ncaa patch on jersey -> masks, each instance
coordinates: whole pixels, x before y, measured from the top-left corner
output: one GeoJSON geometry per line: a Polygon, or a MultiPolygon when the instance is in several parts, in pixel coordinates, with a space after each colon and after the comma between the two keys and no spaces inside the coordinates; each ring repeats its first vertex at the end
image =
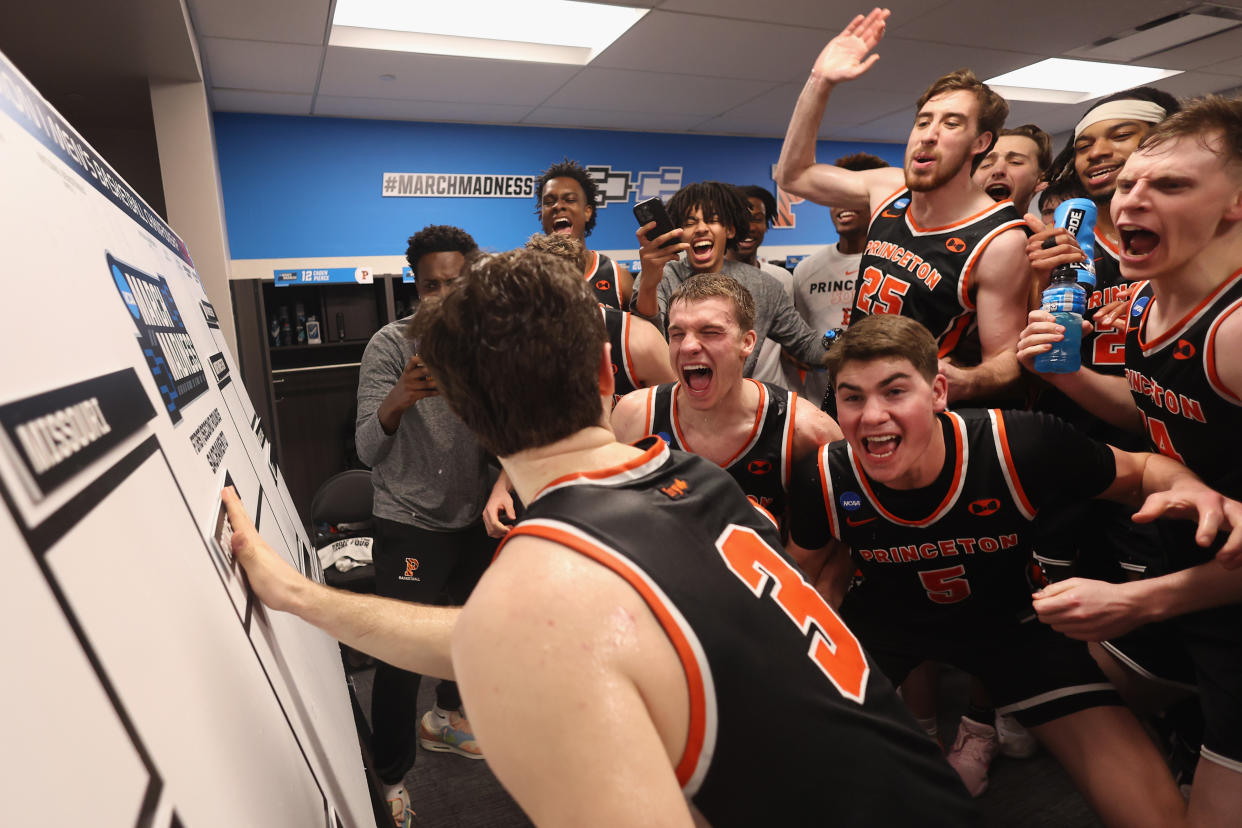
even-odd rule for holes
{"type": "Polygon", "coordinates": [[[1137,318],[1141,315],[1150,301],[1151,297],[1149,296],[1141,296],[1133,301],[1131,312],[1131,316],[1137,318]]]}
{"type": "Polygon", "coordinates": [[[841,507],[847,511],[855,511],[862,507],[860,494],[850,491],[841,494],[838,499],[841,507]]]}
{"type": "Polygon", "coordinates": [[[910,202],[910,198],[902,198],[892,203],[892,208],[898,210],[904,209],[908,206],[910,202]]]}

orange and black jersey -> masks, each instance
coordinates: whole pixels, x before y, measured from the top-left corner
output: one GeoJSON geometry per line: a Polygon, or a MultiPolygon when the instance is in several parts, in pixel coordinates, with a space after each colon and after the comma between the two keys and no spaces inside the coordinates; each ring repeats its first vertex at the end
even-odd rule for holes
{"type": "Polygon", "coordinates": [[[831,443],[796,465],[791,492],[791,537],[799,546],[816,550],[834,537],[848,544],[864,578],[858,590],[870,600],[889,601],[906,622],[940,623],[965,618],[977,619],[1005,612],[1008,618],[1031,615],[1031,606],[1026,571],[1030,558],[1032,521],[1041,507],[1097,495],[1111,485],[1117,472],[1110,447],[1091,439],[1054,417],[1032,412],[968,409],[938,415],[945,443],[945,464],[930,486],[909,490],[892,489],[869,479],[846,441],[831,443]]]}
{"type": "MultiPolygon", "coordinates": [[[[791,468],[797,394],[775,385],[747,378],[742,381],[753,383],[758,387],[760,397],[749,438],[722,466],[738,483],[746,495],[780,521],[784,517],[791,468]]],[[[677,393],[680,382],[658,385],[648,391],[646,407],[646,433],[657,435],[672,448],[693,453],[681,430],[678,414],[677,393]]]]}
{"type": "MultiPolygon", "coordinates": [[[[1242,401],[1220,382],[1216,366],[1224,359],[1239,359],[1239,354],[1221,354],[1215,344],[1216,331],[1229,316],[1242,311],[1242,270],[1238,270],[1210,294],[1195,309],[1160,336],[1148,336],[1147,323],[1155,299],[1149,282],[1136,283],[1129,308],[1125,367],[1129,388],[1144,420],[1152,450],[1174,458],[1193,470],[1206,484],[1229,497],[1242,500],[1242,468],[1234,447],[1242,428],[1242,401]]],[[[1202,549],[1190,541],[1177,543],[1179,559],[1175,568],[1196,564],[1212,556],[1214,549],[1202,549]]],[[[1182,527],[1183,542],[1194,533],[1189,523],[1182,527]]]]}
{"type": "Polygon", "coordinates": [[[850,322],[871,314],[887,313],[904,315],[922,323],[937,340],[941,358],[952,354],[963,334],[975,323],[972,276],[979,259],[993,239],[1013,228],[1026,228],[1012,202],[1001,201],[962,221],[943,227],[923,228],[907,213],[912,193],[903,189],[886,200],[873,214],[859,270],[850,322]]]}
{"type": "Polygon", "coordinates": [[[529,535],[553,541],[592,559],[624,579],[645,601],[681,659],[690,701],[687,745],[674,770],[685,794],[713,826],[820,825],[829,813],[833,825],[971,825],[977,822],[973,804],[932,741],[921,733],[891,686],[843,624],[785,554],[773,524],[744,498],[730,478],[704,458],[669,450],[658,439],[639,442],[644,454],[621,467],[563,477],[540,490],[508,538],[529,535]],[[754,716],[765,711],[778,716],[784,738],[755,738],[754,716]]]}
{"type": "Polygon", "coordinates": [[[585,280],[589,283],[598,302],[602,305],[620,310],[624,309],[622,305],[619,280],[621,267],[605,255],[594,251],[589,251],[587,265],[583,275],[585,280]]]}
{"type": "Polygon", "coordinates": [[[614,405],[623,396],[641,387],[633,366],[629,348],[629,340],[631,321],[631,314],[601,304],[601,310],[611,346],[611,353],[610,357],[615,384],[614,405]]]}

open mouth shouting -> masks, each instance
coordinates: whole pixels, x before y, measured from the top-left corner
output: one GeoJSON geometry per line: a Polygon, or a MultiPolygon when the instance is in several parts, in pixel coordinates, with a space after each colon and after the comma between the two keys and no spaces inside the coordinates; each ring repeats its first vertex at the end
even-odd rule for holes
{"type": "Polygon", "coordinates": [[[686,389],[693,395],[703,395],[710,389],[714,372],[706,363],[688,363],[683,365],[681,371],[682,381],[686,389]]]}
{"type": "Polygon", "coordinates": [[[1012,188],[1010,184],[1002,181],[997,181],[989,184],[985,189],[986,194],[996,201],[1008,199],[1012,198],[1012,188]]]}
{"type": "Polygon", "coordinates": [[[912,155],[910,165],[911,172],[921,173],[930,171],[934,166],[937,160],[936,154],[930,152],[919,152],[912,155]]]}
{"type": "Polygon", "coordinates": [[[553,219],[551,227],[552,233],[568,234],[572,234],[573,230],[573,224],[570,218],[566,216],[559,216],[553,219]]]}
{"type": "Polygon", "coordinates": [[[710,265],[715,260],[715,242],[709,237],[695,239],[691,244],[690,255],[693,264],[704,266],[710,265]]]}
{"type": "Polygon", "coordinates": [[[1126,260],[1137,263],[1150,257],[1159,245],[1161,240],[1160,236],[1152,231],[1134,224],[1122,224],[1117,227],[1121,243],[1121,249],[1126,260]]]}
{"type": "Polygon", "coordinates": [[[893,456],[901,442],[901,437],[895,434],[885,434],[866,437],[862,438],[861,442],[865,453],[870,459],[883,460],[893,456]]]}

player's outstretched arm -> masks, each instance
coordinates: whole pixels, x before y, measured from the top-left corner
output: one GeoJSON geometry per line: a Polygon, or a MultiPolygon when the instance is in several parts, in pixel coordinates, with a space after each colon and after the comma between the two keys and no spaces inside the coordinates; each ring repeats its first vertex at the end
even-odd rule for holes
{"type": "Polygon", "coordinates": [[[655,326],[646,320],[636,316],[630,316],[629,343],[630,355],[637,380],[642,388],[675,381],[677,377],[670,363],[668,342],[655,326]]]}
{"type": "MultiPolygon", "coordinates": [[[[1039,373],[1034,370],[1034,359],[1038,354],[1048,351],[1054,343],[1063,340],[1064,327],[1056,323],[1052,315],[1040,308],[1028,313],[1028,323],[1019,336],[1016,348],[1017,358],[1024,368],[1041,377],[1068,396],[1085,410],[1108,423],[1132,432],[1141,433],[1143,429],[1140,413],[1130,393],[1128,383],[1124,377],[1099,374],[1085,366],[1072,373],[1039,373]]],[[[1084,333],[1091,330],[1090,322],[1083,321],[1084,333]]]]}
{"type": "Polygon", "coordinates": [[[646,411],[649,400],[654,391],[650,387],[631,392],[618,401],[611,414],[611,425],[617,440],[623,443],[632,443],[646,435],[646,411]]]}
{"type": "Polygon", "coordinates": [[[1029,297],[1029,267],[1025,255],[1025,234],[1014,228],[999,235],[983,252],[975,269],[975,294],[976,314],[982,357],[980,364],[966,368],[942,359],[940,367],[948,380],[949,403],[997,396],[1011,388],[1021,375],[1015,348],[1027,317],[1029,297]]]}
{"type": "Polygon", "coordinates": [[[474,731],[493,771],[535,824],[542,826],[691,826],[691,815],[672,768],[683,750],[689,719],[689,698],[684,671],[670,642],[639,594],[615,574],[584,556],[543,538],[515,534],[476,588],[453,637],[453,660],[474,731]]]}
{"type": "Polygon", "coordinates": [[[836,37],[828,43],[815,62],[795,107],[781,152],[776,175],[777,184],[787,192],[821,204],[870,211],[870,188],[875,187],[890,192],[902,183],[901,169],[851,171],[815,162],[815,147],[828,98],[834,85],[856,78],[866,72],[880,56],[871,53],[883,36],[889,13],[887,9],[875,8],[865,16],[859,15],[836,37]]]}
{"type": "Polygon", "coordinates": [[[460,608],[425,606],[341,591],[315,583],[298,573],[262,539],[231,486],[225,489],[222,496],[233,531],[231,546],[234,556],[244,569],[251,588],[262,603],[271,609],[294,614],[351,647],[413,672],[444,678],[454,677],[449,648],[450,636],[460,608]]]}

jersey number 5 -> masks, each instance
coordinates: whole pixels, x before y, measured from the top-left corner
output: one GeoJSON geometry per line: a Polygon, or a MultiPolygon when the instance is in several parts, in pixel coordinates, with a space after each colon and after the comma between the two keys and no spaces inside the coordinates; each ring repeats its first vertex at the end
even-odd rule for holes
{"type": "Polygon", "coordinates": [[[941,569],[925,571],[919,571],[919,576],[930,600],[937,603],[946,604],[956,603],[968,597],[971,593],[969,583],[964,579],[965,571],[964,565],[959,565],[941,569]]]}
{"type": "Polygon", "coordinates": [[[863,283],[859,291],[857,303],[858,308],[866,313],[883,314],[900,314],[904,303],[904,297],[910,286],[905,281],[883,273],[875,267],[867,267],[863,274],[863,283]]]}
{"type": "Polygon", "coordinates": [[[716,546],[727,566],[757,597],[761,597],[769,579],[775,582],[769,596],[804,634],[812,634],[808,655],[842,695],[860,704],[864,701],[869,667],[859,642],[814,588],[807,583],[796,569],[767,544],[752,529],[731,524],[716,541],[716,546]]]}

